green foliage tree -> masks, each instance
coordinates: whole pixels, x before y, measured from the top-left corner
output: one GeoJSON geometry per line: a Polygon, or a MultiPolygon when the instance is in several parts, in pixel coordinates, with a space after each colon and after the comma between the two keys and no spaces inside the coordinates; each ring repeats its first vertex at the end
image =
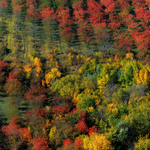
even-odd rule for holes
{"type": "Polygon", "coordinates": [[[95,99],[92,95],[86,94],[79,94],[77,97],[78,102],[77,103],[76,107],[82,109],[86,109],[88,107],[93,107],[94,109],[95,105],[95,99]]]}
{"type": "Polygon", "coordinates": [[[81,88],[80,85],[81,81],[81,77],[79,75],[71,74],[73,75],[69,74],[71,75],[65,75],[67,76],[60,78],[62,79],[58,79],[54,82],[50,88],[53,91],[51,92],[55,92],[55,91],[59,93],[62,96],[68,96],[75,97],[73,96],[80,92],[81,88]]]}

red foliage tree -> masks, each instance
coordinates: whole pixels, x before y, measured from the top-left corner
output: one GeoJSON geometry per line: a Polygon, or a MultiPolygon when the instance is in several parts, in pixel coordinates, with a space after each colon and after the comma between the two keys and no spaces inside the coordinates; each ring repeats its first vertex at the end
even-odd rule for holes
{"type": "Polygon", "coordinates": [[[67,145],[72,143],[73,142],[69,139],[65,139],[63,142],[63,147],[65,147],[67,145]]]}
{"type": "Polygon", "coordinates": [[[98,133],[98,131],[96,127],[94,126],[90,128],[89,127],[89,132],[88,133],[89,137],[94,133],[98,133]]]}
{"type": "Polygon", "coordinates": [[[32,87],[34,88],[28,90],[25,94],[24,97],[27,101],[33,101],[37,103],[41,102],[39,103],[42,103],[45,99],[46,101],[46,97],[47,98],[45,94],[46,92],[46,90],[42,87],[38,87],[40,86],[36,87],[32,87]]]}
{"type": "Polygon", "coordinates": [[[16,75],[12,75],[10,72],[8,78],[10,80],[15,79],[13,80],[18,81],[18,79],[14,76],[16,75]]]}
{"type": "Polygon", "coordinates": [[[18,5],[14,7],[13,11],[16,16],[19,14],[21,14],[22,9],[22,5],[18,5]]]}
{"type": "Polygon", "coordinates": [[[138,13],[137,12],[136,19],[141,20],[142,24],[143,27],[147,26],[146,27],[149,25],[150,21],[150,11],[146,11],[148,10],[144,11],[143,10],[141,11],[138,13]]]}
{"type": "Polygon", "coordinates": [[[33,149],[36,150],[53,150],[50,148],[48,148],[48,142],[44,137],[40,135],[38,138],[35,138],[31,139],[30,144],[34,145],[33,146],[33,149]]]}
{"type": "Polygon", "coordinates": [[[18,120],[17,122],[18,118],[18,116],[13,116],[15,117],[12,117],[10,122],[9,125],[4,128],[4,126],[2,129],[3,133],[9,138],[11,138],[11,136],[15,137],[20,135],[19,134],[20,125],[17,124],[18,120]]]}
{"type": "Polygon", "coordinates": [[[77,125],[77,129],[83,133],[87,133],[88,131],[88,127],[85,122],[85,119],[79,119],[77,125]]]}
{"type": "Polygon", "coordinates": [[[101,22],[104,16],[104,12],[101,4],[97,2],[94,0],[88,0],[87,5],[87,13],[89,14],[88,18],[89,16],[89,20],[92,26],[96,24],[101,22]]]}
{"type": "Polygon", "coordinates": [[[50,111],[54,114],[59,115],[63,115],[69,112],[71,108],[67,105],[69,104],[63,106],[53,107],[54,108],[50,111]]]}
{"type": "Polygon", "coordinates": [[[19,79],[17,80],[23,83],[26,78],[26,75],[23,69],[21,68],[15,68],[11,73],[11,75],[15,77],[17,79],[19,79]]]}
{"type": "Polygon", "coordinates": [[[120,5],[120,10],[126,8],[130,7],[129,6],[129,4],[128,0],[117,0],[119,7],[120,5]]]}
{"type": "Polygon", "coordinates": [[[5,70],[7,65],[9,64],[4,62],[5,61],[0,61],[0,73],[1,73],[5,70]]]}
{"type": "Polygon", "coordinates": [[[80,148],[84,147],[83,146],[83,141],[79,138],[77,139],[76,139],[74,143],[80,148]]]}
{"type": "Polygon", "coordinates": [[[6,81],[5,87],[6,93],[7,93],[12,96],[20,96],[25,92],[23,90],[23,86],[21,82],[15,77],[16,76],[11,73],[9,73],[9,75],[6,81]]]}
{"type": "Polygon", "coordinates": [[[108,37],[108,32],[106,30],[106,19],[104,17],[104,11],[102,5],[98,2],[97,2],[94,0],[88,0],[87,5],[87,12],[89,20],[89,21],[91,24],[94,31],[94,34],[95,38],[98,42],[102,42],[103,44],[102,40],[105,41],[106,41],[106,40],[109,36],[108,37]]]}
{"type": "Polygon", "coordinates": [[[56,12],[56,16],[57,20],[59,23],[60,34],[64,40],[68,42],[73,39],[74,35],[74,32],[72,30],[73,22],[74,24],[73,17],[71,17],[69,13],[70,13],[70,11],[68,7],[60,7],[62,8],[58,8],[56,12]]]}
{"type": "Polygon", "coordinates": [[[127,31],[125,31],[123,32],[120,33],[119,31],[115,36],[114,34],[115,38],[114,37],[115,41],[115,45],[117,46],[115,46],[118,50],[129,51],[132,49],[133,42],[131,37],[129,36],[129,32],[127,31]]]}
{"type": "Polygon", "coordinates": [[[106,14],[112,14],[116,12],[115,7],[116,9],[117,3],[117,2],[113,0],[101,0],[101,3],[106,7],[104,11],[105,11],[106,14]]]}
{"type": "Polygon", "coordinates": [[[146,54],[150,45],[150,30],[145,30],[145,31],[141,33],[139,32],[134,32],[132,35],[132,37],[138,49],[141,53],[141,54],[145,55],[143,54],[146,54]]]}
{"type": "Polygon", "coordinates": [[[40,109],[37,107],[35,114],[36,117],[41,117],[39,116],[43,117],[46,117],[46,109],[45,108],[41,109],[40,109]]]}
{"type": "Polygon", "coordinates": [[[37,9],[38,5],[36,2],[36,0],[26,0],[27,13],[26,18],[27,19],[33,17],[35,19],[39,19],[40,17],[39,13],[38,12],[38,7],[37,9]]]}
{"type": "Polygon", "coordinates": [[[24,114],[24,119],[26,120],[30,120],[33,113],[33,111],[31,110],[27,112],[24,114]]]}
{"type": "Polygon", "coordinates": [[[112,21],[112,23],[111,21],[108,25],[108,29],[109,27],[112,31],[116,31],[120,26],[121,22],[119,22],[117,23],[112,21]]]}
{"type": "Polygon", "coordinates": [[[27,141],[31,140],[31,133],[29,129],[25,127],[19,130],[19,135],[21,139],[22,140],[27,142],[27,141]]]}
{"type": "Polygon", "coordinates": [[[52,8],[48,7],[46,8],[40,12],[42,20],[42,22],[46,22],[45,21],[55,17],[54,14],[55,16],[54,9],[52,8]]]}
{"type": "Polygon", "coordinates": [[[90,41],[91,41],[91,37],[92,33],[91,35],[92,30],[91,26],[88,25],[89,21],[86,17],[87,15],[87,10],[83,9],[83,0],[79,0],[79,1],[74,2],[72,6],[74,10],[73,14],[74,14],[75,21],[77,22],[77,28],[78,26],[77,30],[78,36],[80,41],[87,43],[90,41]]]}

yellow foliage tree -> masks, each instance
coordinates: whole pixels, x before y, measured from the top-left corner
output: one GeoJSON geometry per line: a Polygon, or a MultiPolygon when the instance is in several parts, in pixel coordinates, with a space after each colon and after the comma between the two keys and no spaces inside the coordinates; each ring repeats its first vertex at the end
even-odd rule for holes
{"type": "Polygon", "coordinates": [[[49,135],[49,139],[51,142],[53,138],[56,133],[56,126],[52,126],[52,129],[51,127],[49,135]]]}
{"type": "Polygon", "coordinates": [[[49,71],[45,76],[45,78],[47,86],[50,86],[52,83],[56,78],[61,76],[61,72],[56,68],[52,68],[50,73],[49,71]]]}
{"type": "Polygon", "coordinates": [[[41,66],[42,68],[42,63],[41,63],[39,58],[37,57],[35,58],[31,57],[30,59],[32,67],[33,69],[34,67],[37,73],[36,72],[36,76],[40,76],[38,75],[43,72],[41,66]]]}
{"type": "Polygon", "coordinates": [[[100,93],[100,94],[104,94],[104,90],[109,80],[109,75],[107,73],[104,77],[103,75],[103,78],[99,79],[98,82],[100,93]]]}
{"type": "Polygon", "coordinates": [[[143,69],[139,71],[140,72],[136,74],[135,78],[137,82],[137,84],[141,84],[142,83],[148,85],[150,84],[150,72],[149,68],[143,68],[143,69]]]}
{"type": "Polygon", "coordinates": [[[148,135],[144,136],[146,137],[139,137],[139,141],[138,139],[137,143],[135,143],[135,147],[133,147],[137,150],[148,150],[150,147],[150,139],[148,139],[148,135]]]}
{"type": "Polygon", "coordinates": [[[91,137],[85,136],[85,138],[83,140],[83,147],[84,149],[93,150],[113,150],[115,149],[111,146],[111,142],[102,134],[95,133],[94,135],[93,133],[91,137]]]}
{"type": "Polygon", "coordinates": [[[29,64],[25,65],[24,66],[24,71],[28,74],[26,75],[27,79],[29,78],[32,70],[32,66],[29,64]]]}
{"type": "Polygon", "coordinates": [[[133,60],[134,54],[132,53],[126,53],[126,57],[125,55],[126,59],[133,60]]]}

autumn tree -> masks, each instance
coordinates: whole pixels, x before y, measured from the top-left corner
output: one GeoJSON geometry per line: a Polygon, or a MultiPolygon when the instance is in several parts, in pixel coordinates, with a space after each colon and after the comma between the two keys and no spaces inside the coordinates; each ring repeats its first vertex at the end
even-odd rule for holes
{"type": "Polygon", "coordinates": [[[108,140],[107,139],[103,134],[100,134],[96,133],[94,134],[90,137],[86,136],[83,140],[83,145],[84,149],[95,150],[113,150],[114,148],[112,146],[110,141],[108,140]]]}
{"type": "Polygon", "coordinates": [[[22,129],[19,121],[19,117],[17,116],[13,116],[10,121],[10,122],[7,126],[3,127],[2,126],[2,130],[8,141],[8,145],[7,145],[9,149],[13,149],[13,150],[21,148],[21,149],[25,147],[27,147],[28,142],[31,140],[31,133],[29,129],[25,127],[23,128],[22,129]]]}
{"type": "Polygon", "coordinates": [[[72,6],[73,10],[74,10],[73,14],[75,19],[75,21],[77,25],[77,29],[78,37],[80,41],[85,43],[86,45],[86,47],[91,40],[92,30],[92,29],[90,25],[89,24],[89,19],[85,19],[87,15],[87,11],[83,6],[83,0],[79,0],[79,1],[74,2],[72,6]]]}
{"type": "Polygon", "coordinates": [[[25,100],[32,102],[31,103],[31,107],[35,108],[36,110],[37,106],[42,107],[43,103],[46,99],[47,98],[45,94],[46,94],[46,90],[42,87],[38,86],[39,87],[34,87],[30,89],[26,92],[24,96],[25,100]]]}
{"type": "Polygon", "coordinates": [[[65,41],[66,42],[68,43],[72,41],[70,40],[73,40],[74,36],[74,33],[72,29],[72,26],[74,22],[73,21],[73,17],[70,16],[70,10],[66,5],[66,7],[64,6],[62,7],[57,9],[56,14],[57,21],[59,22],[60,35],[65,41]]]}
{"type": "Polygon", "coordinates": [[[132,34],[132,37],[135,43],[135,44],[137,47],[139,51],[139,53],[141,56],[145,56],[143,55],[147,54],[148,50],[150,45],[149,46],[150,40],[150,30],[148,29],[143,32],[142,33],[138,32],[137,31],[132,34]]]}
{"type": "Polygon", "coordinates": [[[32,144],[32,148],[35,150],[51,150],[50,148],[48,149],[48,142],[41,134],[38,138],[34,138],[29,142],[32,144]]]}
{"type": "Polygon", "coordinates": [[[107,45],[107,43],[109,39],[109,35],[107,31],[107,20],[104,16],[104,10],[101,4],[98,2],[94,0],[88,0],[87,3],[87,11],[89,22],[90,22],[94,32],[94,36],[96,41],[101,43],[102,44],[107,45]]]}

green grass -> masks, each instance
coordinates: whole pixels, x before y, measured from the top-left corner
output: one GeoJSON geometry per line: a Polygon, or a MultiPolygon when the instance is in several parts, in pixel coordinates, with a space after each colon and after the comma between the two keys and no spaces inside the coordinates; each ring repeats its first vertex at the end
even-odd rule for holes
{"type": "Polygon", "coordinates": [[[9,105],[10,101],[10,97],[9,97],[4,93],[6,92],[0,92],[0,116],[2,120],[6,120],[6,123],[10,123],[9,122],[12,116],[17,115],[18,114],[18,110],[17,109],[12,107],[9,105]]]}

